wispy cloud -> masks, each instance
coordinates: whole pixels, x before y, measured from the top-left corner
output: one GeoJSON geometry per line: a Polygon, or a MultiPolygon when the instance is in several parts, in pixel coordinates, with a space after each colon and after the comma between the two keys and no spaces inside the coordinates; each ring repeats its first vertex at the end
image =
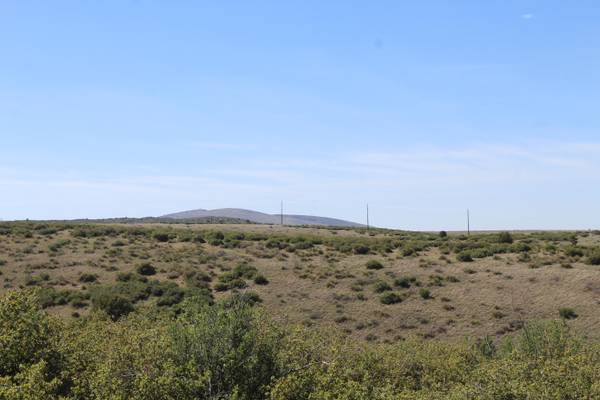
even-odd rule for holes
{"type": "Polygon", "coordinates": [[[533,143],[528,145],[485,145],[462,148],[435,148],[396,152],[369,152],[353,155],[349,163],[354,169],[391,178],[403,177],[420,182],[469,182],[490,183],[502,181],[528,181],[532,183],[570,178],[596,178],[600,172],[600,148],[593,144],[563,143],[533,143]],[[581,150],[582,145],[586,151],[581,150]]]}
{"type": "Polygon", "coordinates": [[[575,176],[597,177],[600,173],[600,143],[567,143],[537,142],[519,145],[491,144],[456,147],[440,147],[416,148],[399,151],[370,149],[360,153],[337,154],[327,158],[314,157],[277,159],[263,159],[259,157],[237,158],[221,167],[200,168],[185,174],[177,173],[171,174],[157,171],[148,175],[147,171],[117,177],[105,176],[88,176],[85,172],[28,170],[0,166],[3,178],[0,182],[4,184],[54,184],[64,186],[93,186],[104,187],[111,184],[138,189],[142,186],[168,188],[181,187],[214,187],[225,184],[256,188],[281,185],[291,182],[316,185],[320,182],[354,182],[369,177],[378,176],[399,184],[396,179],[403,178],[400,183],[462,180],[494,181],[514,179],[515,171],[523,179],[558,179],[562,177],[575,176]]]}
{"type": "Polygon", "coordinates": [[[524,13],[523,15],[522,13],[520,17],[525,20],[529,20],[534,18],[534,14],[530,13],[524,13]]]}
{"type": "MultiPolygon", "coordinates": [[[[155,215],[184,208],[232,206],[265,209],[275,199],[293,199],[297,204],[297,212],[310,213],[313,207],[329,211],[330,215],[351,219],[357,202],[368,200],[392,211],[398,208],[428,213],[440,204],[424,204],[428,199],[443,198],[445,209],[464,206],[465,199],[479,196],[479,206],[500,198],[540,205],[552,200],[555,207],[568,208],[574,200],[568,197],[585,188],[596,187],[600,182],[600,143],[536,141],[518,144],[473,144],[469,146],[426,147],[403,149],[367,149],[359,153],[332,154],[328,157],[313,156],[273,159],[250,154],[243,158],[233,156],[222,165],[201,165],[189,170],[135,170],[117,175],[115,171],[96,172],[88,171],[26,169],[0,165],[0,185],[4,194],[0,204],[5,213],[4,218],[9,218],[11,209],[37,210],[38,216],[50,217],[97,216],[101,211],[106,215],[155,215]],[[529,190],[533,191],[526,200],[521,196],[529,190]]],[[[381,225],[402,226],[407,221],[397,218],[381,225]]],[[[438,222],[431,217],[430,226],[437,226],[438,222]]],[[[582,201],[594,197],[589,194],[582,201]]],[[[424,224],[421,220],[412,223],[424,224]]]]}

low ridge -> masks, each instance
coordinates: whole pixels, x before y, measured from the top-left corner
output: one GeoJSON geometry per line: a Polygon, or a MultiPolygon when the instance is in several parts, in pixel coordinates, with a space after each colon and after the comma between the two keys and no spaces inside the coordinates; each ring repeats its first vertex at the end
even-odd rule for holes
{"type": "MultiPolygon", "coordinates": [[[[248,220],[256,223],[267,224],[279,224],[281,221],[281,214],[269,214],[251,210],[235,208],[222,208],[213,210],[199,209],[191,210],[164,215],[160,218],[181,219],[194,219],[211,217],[232,218],[243,220],[248,220]]],[[[283,223],[287,225],[314,225],[325,226],[348,227],[359,227],[364,225],[358,223],[334,218],[305,215],[293,215],[283,214],[283,223]]]]}

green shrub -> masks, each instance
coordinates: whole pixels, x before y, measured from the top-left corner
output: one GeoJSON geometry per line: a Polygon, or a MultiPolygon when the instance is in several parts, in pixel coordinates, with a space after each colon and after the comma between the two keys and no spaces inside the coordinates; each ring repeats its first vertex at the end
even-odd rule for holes
{"type": "Polygon", "coordinates": [[[149,263],[142,263],[136,267],[136,272],[141,275],[146,276],[151,276],[156,274],[156,268],[152,265],[149,263]]]}
{"type": "Polygon", "coordinates": [[[254,281],[256,284],[263,285],[267,285],[269,282],[269,280],[263,275],[259,274],[254,277],[254,281]]]}
{"type": "Polygon", "coordinates": [[[589,253],[586,260],[586,263],[592,265],[600,265],[600,249],[596,248],[589,253]]]}
{"type": "Polygon", "coordinates": [[[419,294],[421,297],[422,298],[428,300],[426,299],[431,299],[432,297],[430,290],[426,288],[422,288],[419,290],[419,294]]]}
{"type": "Polygon", "coordinates": [[[240,263],[242,264],[239,264],[234,268],[232,272],[234,277],[237,278],[252,279],[256,276],[258,272],[256,268],[255,267],[245,263],[240,263]]]}
{"type": "Polygon", "coordinates": [[[242,289],[248,286],[244,279],[255,279],[256,276],[258,276],[258,272],[256,268],[252,266],[245,263],[237,265],[232,271],[224,273],[219,277],[220,285],[215,286],[215,290],[222,291],[234,288],[242,289]]]}
{"type": "MultiPolygon", "coordinates": [[[[26,366],[30,366],[43,360],[53,363],[55,362],[53,353],[57,335],[56,327],[46,313],[42,311],[39,303],[38,292],[30,290],[24,291],[11,291],[0,296],[0,377],[8,376],[16,374],[26,366]]],[[[6,383],[0,378],[2,384],[6,383]]]]}
{"type": "Polygon", "coordinates": [[[197,234],[193,237],[193,241],[196,243],[206,243],[206,241],[202,235],[201,234],[197,234]]]}
{"type": "Polygon", "coordinates": [[[130,273],[121,272],[117,273],[116,280],[122,282],[127,282],[132,280],[136,278],[135,277],[134,274],[130,273]]]}
{"type": "Polygon", "coordinates": [[[205,272],[201,271],[188,271],[185,275],[185,282],[188,287],[203,288],[208,288],[209,286],[208,284],[212,281],[212,277],[205,272]]]}
{"type": "Polygon", "coordinates": [[[566,255],[572,257],[580,257],[584,256],[585,250],[584,248],[578,246],[570,245],[564,249],[566,255]]]}
{"type": "Polygon", "coordinates": [[[249,291],[239,292],[234,290],[232,294],[224,303],[225,307],[229,308],[233,307],[237,307],[241,305],[246,306],[253,306],[259,303],[262,303],[262,299],[257,292],[249,291]]]}
{"type": "Polygon", "coordinates": [[[513,243],[513,239],[512,235],[508,232],[504,231],[506,232],[502,232],[499,234],[498,241],[500,243],[505,243],[509,244],[513,243]]]}
{"type": "Polygon", "coordinates": [[[511,252],[519,252],[523,253],[528,252],[531,250],[531,246],[530,246],[526,243],[522,242],[518,242],[511,245],[511,252]]]}
{"type": "Polygon", "coordinates": [[[430,275],[428,285],[431,286],[436,286],[440,287],[444,286],[444,284],[445,280],[443,276],[439,275],[430,275]]]}
{"type": "Polygon", "coordinates": [[[386,292],[380,296],[380,301],[382,304],[389,305],[399,303],[403,300],[402,296],[396,293],[392,292],[386,292]]]}
{"type": "Polygon", "coordinates": [[[578,317],[577,313],[571,308],[566,307],[564,308],[560,308],[559,311],[559,316],[564,319],[574,319],[578,317]]]}
{"type": "Polygon", "coordinates": [[[247,287],[248,286],[245,280],[240,278],[236,278],[231,280],[228,282],[229,287],[232,288],[242,289],[247,287]]]}
{"type": "Polygon", "coordinates": [[[411,280],[410,278],[402,277],[404,278],[399,278],[395,279],[394,283],[396,287],[397,286],[403,288],[410,288],[411,286],[411,280]]]}
{"type": "Polygon", "coordinates": [[[380,261],[376,260],[369,260],[366,264],[366,268],[372,270],[378,270],[384,268],[383,264],[380,261]]]}
{"type": "Polygon", "coordinates": [[[459,252],[461,253],[457,254],[457,259],[458,261],[467,262],[471,262],[474,260],[469,252],[459,252]]]}
{"type": "Polygon", "coordinates": [[[230,289],[230,287],[228,283],[220,282],[216,282],[213,287],[215,291],[219,292],[226,291],[230,289]]]}
{"type": "Polygon", "coordinates": [[[156,281],[152,282],[136,280],[135,281],[121,282],[117,282],[112,285],[96,285],[90,288],[90,294],[93,304],[97,303],[98,299],[105,296],[111,297],[114,296],[120,296],[125,298],[132,303],[148,299],[152,294],[153,286],[156,285],[156,281]]]}
{"type": "Polygon", "coordinates": [[[182,317],[177,320],[171,332],[174,349],[174,364],[186,366],[185,375],[190,382],[201,377],[210,377],[210,386],[206,385],[204,389],[190,394],[186,399],[198,398],[202,399],[219,398],[260,400],[268,398],[268,390],[273,378],[280,375],[284,367],[279,364],[278,357],[281,345],[281,337],[278,331],[264,319],[261,313],[249,307],[248,297],[237,296],[224,306],[198,307],[192,304],[184,309],[182,317]]]}
{"type": "Polygon", "coordinates": [[[42,308],[46,308],[54,306],[70,304],[79,308],[87,305],[87,301],[90,297],[89,293],[86,293],[79,290],[57,290],[50,287],[39,289],[36,294],[38,298],[39,303],[42,308]]]}
{"type": "Polygon", "coordinates": [[[42,280],[39,276],[35,276],[28,274],[26,274],[24,278],[24,282],[26,286],[35,286],[42,282],[42,280]]]}
{"type": "Polygon", "coordinates": [[[265,243],[265,247],[272,249],[284,249],[286,248],[288,244],[276,238],[269,238],[265,243]]]}
{"type": "Polygon", "coordinates": [[[165,232],[155,232],[152,234],[152,238],[157,241],[160,242],[167,242],[170,240],[171,236],[169,233],[165,232]]]}
{"type": "Polygon", "coordinates": [[[98,275],[96,274],[87,273],[83,273],[79,278],[80,283],[81,282],[88,283],[92,283],[97,281],[98,275]]]}
{"type": "Polygon", "coordinates": [[[222,243],[225,238],[225,234],[224,236],[223,232],[217,231],[211,231],[213,232],[209,232],[204,236],[207,242],[212,245],[218,245],[222,244],[222,243]]]}
{"type": "Polygon", "coordinates": [[[406,247],[402,249],[402,255],[405,257],[407,257],[415,254],[416,253],[415,249],[408,247],[406,247]]]}
{"type": "Polygon", "coordinates": [[[353,249],[354,253],[360,255],[365,255],[369,253],[370,252],[370,248],[368,246],[364,245],[357,245],[353,247],[353,249]]]}
{"type": "Polygon", "coordinates": [[[472,258],[483,258],[488,257],[493,255],[493,253],[490,249],[486,248],[475,248],[470,251],[469,254],[472,258]]]}
{"type": "Polygon", "coordinates": [[[383,281],[378,281],[380,282],[375,283],[374,287],[374,291],[377,293],[381,293],[383,292],[392,290],[392,287],[387,283],[383,281]]]}
{"type": "Polygon", "coordinates": [[[439,237],[442,238],[446,238],[448,236],[446,231],[443,231],[443,230],[439,232],[439,237]]]}
{"type": "Polygon", "coordinates": [[[81,291],[70,291],[69,295],[68,296],[69,304],[76,308],[82,308],[87,306],[88,304],[87,300],[91,298],[89,293],[85,293],[81,291]]]}
{"type": "Polygon", "coordinates": [[[306,250],[312,248],[313,248],[314,244],[312,242],[306,241],[301,241],[294,244],[294,248],[298,250],[306,250]]]}
{"type": "Polygon", "coordinates": [[[157,305],[162,307],[165,306],[172,306],[180,303],[183,299],[185,294],[184,290],[179,287],[176,283],[172,282],[161,283],[160,292],[160,296],[156,291],[154,295],[159,295],[160,297],[157,302],[157,305]]]}
{"type": "Polygon", "coordinates": [[[102,292],[92,298],[93,306],[98,309],[104,311],[113,321],[132,312],[134,308],[132,302],[124,296],[107,291],[106,292],[102,292]]]}
{"type": "Polygon", "coordinates": [[[57,252],[65,246],[69,244],[70,242],[71,241],[66,239],[62,239],[53,243],[48,246],[48,250],[53,253],[57,252]]]}

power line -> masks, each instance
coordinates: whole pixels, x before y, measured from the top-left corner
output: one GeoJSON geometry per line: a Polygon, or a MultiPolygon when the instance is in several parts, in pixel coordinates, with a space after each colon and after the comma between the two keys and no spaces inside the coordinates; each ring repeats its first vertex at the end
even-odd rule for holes
{"type": "Polygon", "coordinates": [[[470,216],[469,209],[467,209],[467,233],[469,237],[470,234],[470,216]]]}

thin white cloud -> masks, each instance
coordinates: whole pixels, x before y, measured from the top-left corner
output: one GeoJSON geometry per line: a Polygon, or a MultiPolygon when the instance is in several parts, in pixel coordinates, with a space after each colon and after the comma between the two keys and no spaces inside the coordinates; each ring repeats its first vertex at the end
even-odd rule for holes
{"type": "Polygon", "coordinates": [[[91,176],[85,172],[36,170],[4,167],[0,166],[4,184],[30,182],[34,184],[45,182],[63,186],[121,184],[125,186],[152,185],[167,188],[179,186],[217,186],[223,184],[249,185],[255,187],[281,184],[289,181],[298,182],[304,181],[311,182],[361,179],[366,176],[375,174],[392,178],[413,176],[415,180],[457,177],[463,180],[486,173],[495,176],[512,177],[512,171],[517,170],[523,175],[555,177],[559,175],[587,176],[599,174],[600,166],[600,143],[545,143],[537,142],[524,145],[475,145],[468,147],[437,147],[392,151],[367,150],[360,153],[339,154],[326,158],[263,159],[258,158],[233,160],[224,167],[203,168],[184,174],[159,172],[150,174],[145,171],[141,173],[131,172],[124,176],[91,176]]]}
{"type": "Polygon", "coordinates": [[[521,18],[527,20],[533,19],[534,17],[535,16],[531,13],[524,13],[526,14],[521,14],[521,18]]]}
{"type": "MultiPolygon", "coordinates": [[[[423,204],[423,198],[453,198],[443,207],[452,208],[465,192],[473,196],[486,194],[492,198],[502,196],[522,196],[523,188],[544,189],[546,194],[532,201],[544,202],[552,198],[560,207],[568,205],[569,186],[591,187],[600,183],[600,143],[562,142],[537,142],[524,144],[474,144],[469,146],[429,147],[406,149],[368,149],[360,153],[332,154],[327,157],[305,157],[270,159],[250,154],[245,158],[233,157],[222,165],[200,165],[188,171],[175,169],[152,172],[133,169],[122,175],[106,172],[59,170],[48,171],[0,164],[0,186],[6,195],[0,201],[0,209],[5,211],[4,217],[18,216],[18,210],[37,210],[37,216],[83,216],[132,214],[151,215],[187,207],[216,208],[223,206],[259,208],[273,199],[295,199],[299,202],[297,213],[310,212],[312,207],[324,207],[342,213],[341,208],[369,199],[384,208],[420,209],[427,213],[432,204],[423,204]]],[[[352,219],[352,214],[337,216],[352,219]]],[[[389,226],[400,222],[389,221],[389,226]]]]}

